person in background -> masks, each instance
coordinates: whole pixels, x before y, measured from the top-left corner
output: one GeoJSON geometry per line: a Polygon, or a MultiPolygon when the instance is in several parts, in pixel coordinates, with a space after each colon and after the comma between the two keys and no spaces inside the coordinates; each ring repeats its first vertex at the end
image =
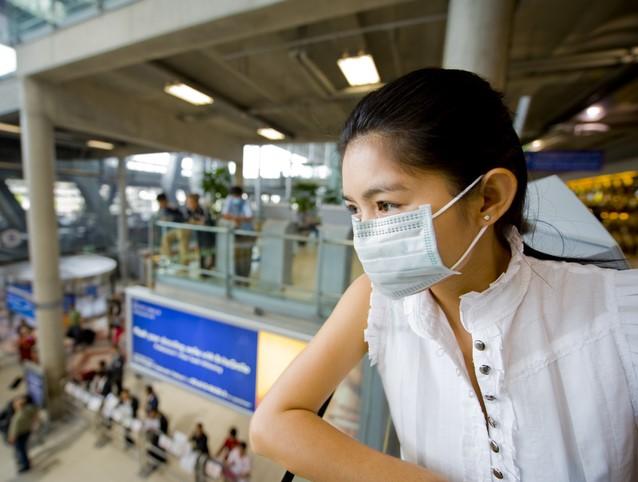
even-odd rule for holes
{"type": "Polygon", "coordinates": [[[250,480],[251,466],[251,460],[247,452],[247,444],[244,442],[240,442],[230,453],[224,467],[223,473],[226,482],[247,482],[250,480]]]}
{"type": "MultiPolygon", "coordinates": [[[[193,224],[205,226],[214,226],[214,222],[208,213],[201,207],[199,194],[195,193],[191,193],[187,196],[186,203],[186,222],[193,224]]],[[[212,262],[210,262],[215,244],[215,233],[199,231],[195,231],[200,257],[200,269],[210,269],[212,262]]]]}
{"type": "Polygon", "coordinates": [[[190,437],[190,439],[193,449],[201,454],[209,456],[208,439],[207,435],[205,432],[202,423],[197,423],[193,432],[190,437]]]}
{"type": "Polygon", "coordinates": [[[237,436],[237,429],[234,427],[230,427],[229,433],[227,437],[216,453],[216,458],[223,458],[224,461],[228,458],[229,454],[239,443],[237,436]]]}
{"type": "Polygon", "coordinates": [[[116,298],[109,299],[108,317],[109,331],[109,338],[113,346],[118,346],[120,338],[123,332],[124,323],[122,318],[122,303],[120,299],[116,298]]]}
{"type": "MultiPolygon", "coordinates": [[[[251,231],[253,230],[253,214],[248,200],[243,198],[243,189],[239,186],[233,186],[223,205],[222,214],[223,219],[231,222],[236,229],[251,231]]],[[[252,256],[252,248],[254,244],[255,238],[251,236],[241,235],[235,235],[235,274],[239,276],[246,277],[250,275],[252,256]]],[[[240,284],[245,284],[245,281],[240,281],[240,284]]]]}
{"type": "Polygon", "coordinates": [[[5,407],[0,413],[0,431],[2,434],[4,442],[7,444],[9,443],[9,430],[11,421],[13,416],[16,411],[21,396],[12,399],[7,403],[5,407]]]}
{"type": "Polygon", "coordinates": [[[112,386],[117,388],[117,394],[119,395],[122,390],[124,372],[125,358],[122,351],[119,347],[115,347],[115,352],[108,369],[109,373],[110,379],[112,386]]]}
{"type": "MultiPolygon", "coordinates": [[[[172,246],[176,241],[179,243],[179,255],[180,263],[185,264],[188,253],[188,245],[190,234],[189,230],[165,228],[166,229],[161,239],[160,254],[166,258],[170,258],[172,246]]],[[[177,223],[183,223],[185,220],[181,211],[177,208],[170,205],[166,194],[160,193],[156,198],[159,205],[158,221],[163,221],[177,223]]]]}
{"type": "Polygon", "coordinates": [[[73,349],[75,350],[83,346],[89,346],[93,344],[96,334],[94,330],[83,327],[83,319],[81,314],[74,303],[73,303],[68,315],[70,325],[65,336],[73,340],[73,349]]]}
{"type": "Polygon", "coordinates": [[[99,361],[99,366],[94,375],[89,385],[89,391],[94,394],[102,397],[106,397],[111,391],[111,382],[106,363],[103,359],[99,361]]]}
{"type": "Polygon", "coordinates": [[[25,324],[20,326],[19,331],[19,337],[18,335],[17,345],[20,363],[27,361],[34,362],[34,355],[33,351],[36,343],[36,339],[34,335],[31,327],[25,324]]]}
{"type": "Polygon", "coordinates": [[[146,397],[145,412],[148,416],[153,410],[157,411],[159,407],[159,400],[156,393],[151,385],[146,385],[145,389],[146,393],[146,397]]]}
{"type": "Polygon", "coordinates": [[[160,464],[166,462],[166,453],[164,449],[159,446],[160,435],[167,435],[169,422],[166,416],[160,412],[157,408],[153,408],[148,413],[143,422],[143,427],[148,446],[147,452],[148,458],[147,463],[140,472],[140,476],[146,477],[159,467],[160,464]]]}
{"type": "Polygon", "coordinates": [[[31,469],[31,464],[28,455],[28,441],[38,417],[38,408],[34,405],[31,396],[27,395],[19,398],[14,406],[16,411],[11,419],[9,428],[8,439],[9,443],[14,446],[15,454],[18,467],[18,473],[23,473],[31,469]]]}

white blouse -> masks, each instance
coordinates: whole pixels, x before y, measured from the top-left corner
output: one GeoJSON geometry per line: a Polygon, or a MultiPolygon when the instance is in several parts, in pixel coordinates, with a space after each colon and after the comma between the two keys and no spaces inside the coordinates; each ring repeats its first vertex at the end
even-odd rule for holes
{"type": "Polygon", "coordinates": [[[371,363],[378,366],[401,447],[402,458],[445,475],[452,481],[520,480],[527,481],[638,481],[638,270],[617,271],[560,262],[541,261],[523,255],[521,238],[514,231],[510,237],[512,256],[508,269],[485,292],[462,295],[460,308],[463,327],[472,335],[475,370],[488,415],[487,424],[464,364],[463,356],[445,316],[428,290],[396,301],[373,290],[365,338],[371,363]]]}

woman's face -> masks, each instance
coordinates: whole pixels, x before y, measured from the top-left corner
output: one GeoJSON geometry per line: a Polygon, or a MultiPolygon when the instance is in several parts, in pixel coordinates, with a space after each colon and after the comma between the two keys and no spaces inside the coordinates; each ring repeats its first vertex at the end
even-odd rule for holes
{"type": "MultiPolygon", "coordinates": [[[[346,205],[352,214],[362,221],[415,210],[421,205],[431,204],[433,215],[459,193],[454,191],[445,177],[435,172],[402,169],[391,147],[382,136],[371,134],[357,138],[348,145],[344,155],[342,172],[343,178],[343,192],[346,205]]],[[[467,208],[471,208],[472,200],[470,193],[434,220],[437,241],[440,255],[446,266],[451,266],[460,258],[479,231],[481,226],[467,215],[467,208]]]]}

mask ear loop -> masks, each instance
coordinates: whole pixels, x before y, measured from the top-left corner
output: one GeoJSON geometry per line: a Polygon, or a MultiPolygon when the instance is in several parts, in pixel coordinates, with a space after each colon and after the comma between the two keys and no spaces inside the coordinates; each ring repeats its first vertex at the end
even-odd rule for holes
{"type": "Polygon", "coordinates": [[[456,203],[460,199],[466,194],[475,186],[480,182],[484,175],[481,175],[460,193],[440,209],[432,216],[433,219],[441,215],[456,203]]]}
{"type": "Polygon", "coordinates": [[[489,225],[484,225],[481,229],[470,245],[464,253],[460,258],[450,269],[454,271],[462,264],[473,249],[479,241],[489,227],[489,225]]]}

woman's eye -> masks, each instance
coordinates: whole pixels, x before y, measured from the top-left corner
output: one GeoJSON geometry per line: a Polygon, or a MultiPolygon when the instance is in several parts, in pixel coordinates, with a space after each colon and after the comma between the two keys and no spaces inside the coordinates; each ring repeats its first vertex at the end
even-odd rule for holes
{"type": "Polygon", "coordinates": [[[358,210],[356,206],[352,205],[346,205],[346,207],[352,216],[358,214],[358,210]]]}
{"type": "Polygon", "coordinates": [[[400,207],[398,204],[396,204],[389,202],[382,201],[378,203],[378,210],[384,213],[387,213],[397,209],[400,207]]]}

